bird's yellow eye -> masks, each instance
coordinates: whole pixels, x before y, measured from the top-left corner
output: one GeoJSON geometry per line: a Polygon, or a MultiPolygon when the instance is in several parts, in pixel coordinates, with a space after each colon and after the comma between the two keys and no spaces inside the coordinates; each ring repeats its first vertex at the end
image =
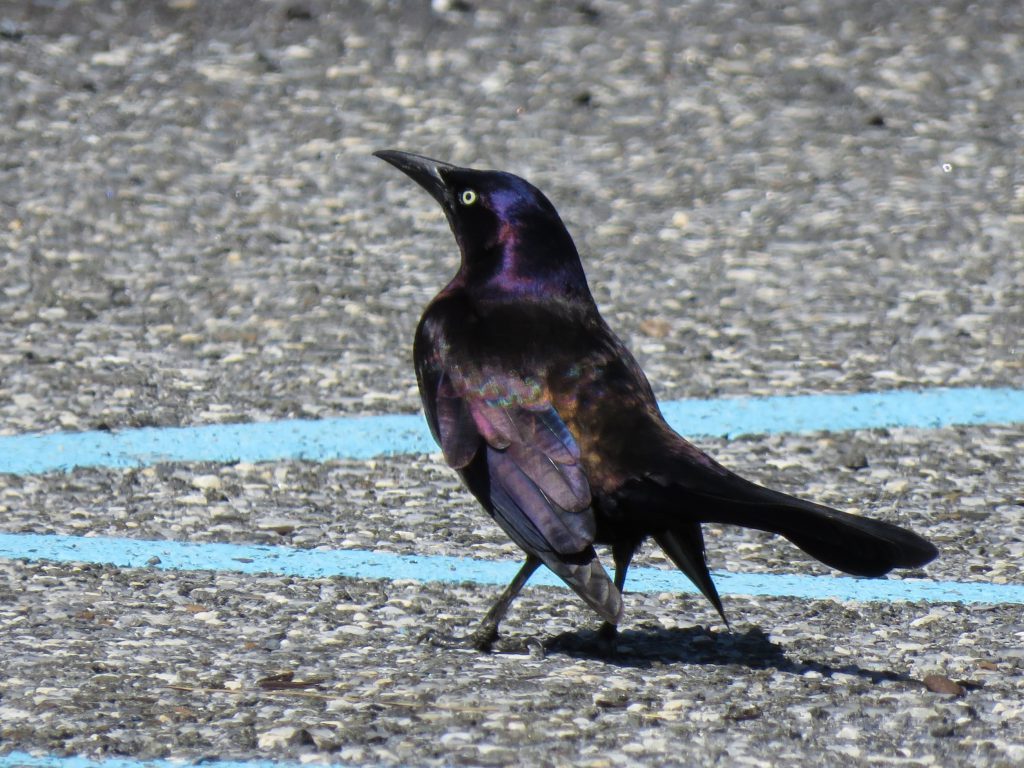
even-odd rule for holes
{"type": "Polygon", "coordinates": [[[463,205],[468,206],[473,205],[477,201],[478,197],[477,193],[471,189],[465,189],[460,195],[460,201],[463,205]]]}

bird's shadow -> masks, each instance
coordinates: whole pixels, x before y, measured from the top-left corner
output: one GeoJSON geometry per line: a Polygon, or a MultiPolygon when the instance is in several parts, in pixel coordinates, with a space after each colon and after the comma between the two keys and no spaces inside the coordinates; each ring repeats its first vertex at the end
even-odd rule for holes
{"type": "Polygon", "coordinates": [[[543,643],[547,654],[564,654],[575,658],[598,659],[612,665],[642,669],[665,664],[679,663],[726,666],[736,665],[754,669],[773,669],[794,674],[817,672],[825,676],[839,673],[858,677],[873,683],[888,680],[917,683],[915,679],[898,672],[887,670],[868,670],[853,664],[838,667],[811,660],[796,661],[788,657],[784,648],[771,640],[765,632],[757,628],[739,632],[713,633],[702,627],[670,628],[648,626],[620,632],[616,649],[610,654],[596,631],[578,630],[557,635],[543,643]]]}

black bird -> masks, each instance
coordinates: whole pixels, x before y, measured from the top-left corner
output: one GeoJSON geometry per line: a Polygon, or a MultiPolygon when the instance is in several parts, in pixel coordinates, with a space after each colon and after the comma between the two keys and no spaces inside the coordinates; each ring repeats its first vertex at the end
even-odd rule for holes
{"type": "Polygon", "coordinates": [[[663,418],[651,388],[636,360],[603,320],[589,290],[576,247],[552,203],[533,185],[509,173],[462,168],[415,154],[389,150],[374,153],[423,186],[443,208],[461,252],[460,270],[425,309],[414,336],[414,362],[426,418],[446,460],[501,528],[526,552],[526,562],[469,640],[479,649],[488,649],[497,637],[499,621],[529,577],[543,562],[605,620],[599,636],[611,648],[623,613],[622,591],[631,558],[645,539],[651,536],[726,619],[706,564],[702,522],[732,524],[780,534],[820,561],[851,574],[877,577],[897,567],[915,568],[935,558],[936,547],[914,533],[885,522],[852,515],[759,486],[731,472],[673,431],[663,418]],[[613,583],[595,554],[594,543],[610,545],[616,571],[613,583]]]}

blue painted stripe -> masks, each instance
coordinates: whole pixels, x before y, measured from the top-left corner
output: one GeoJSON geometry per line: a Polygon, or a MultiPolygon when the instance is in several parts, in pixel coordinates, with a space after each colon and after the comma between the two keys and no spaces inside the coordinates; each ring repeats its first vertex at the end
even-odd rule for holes
{"type": "Polygon", "coordinates": [[[940,388],[922,391],[894,391],[877,393],[827,394],[710,400],[688,400],[668,402],[662,406],[667,421],[684,434],[714,436],[734,436],[744,434],[792,433],[902,427],[928,429],[964,425],[1024,423],[1024,389],[996,388],[940,388]]]}
{"type": "Polygon", "coordinates": [[[310,420],[286,420],[271,422],[171,428],[149,427],[112,432],[106,431],[0,436],[0,472],[31,474],[93,466],[116,468],[144,466],[160,462],[231,461],[259,462],[287,459],[318,461],[341,458],[362,459],[397,453],[427,453],[436,447],[420,415],[385,415],[380,416],[310,420]]]}
{"type": "MultiPolygon", "coordinates": [[[[507,585],[521,565],[513,561],[490,561],[455,557],[394,554],[361,550],[310,550],[273,546],[141,540],[101,537],[0,533],[0,558],[42,561],[99,563],[128,568],[151,568],[188,571],[211,570],[252,574],[267,573],[308,578],[339,576],[364,579],[409,579],[422,582],[471,583],[490,585],[507,585]]],[[[914,580],[866,579],[807,575],[715,572],[715,578],[721,592],[741,595],[789,597],[808,599],[831,598],[871,602],[914,601],[999,604],[1024,604],[1024,585],[914,580]]],[[[626,590],[647,593],[695,593],[694,587],[680,572],[650,568],[632,568],[626,590]]],[[[551,586],[565,586],[554,574],[542,568],[530,583],[551,586]]]]}
{"type": "MultiPolygon", "coordinates": [[[[386,455],[430,452],[437,449],[420,415],[385,415],[378,416],[185,427],[0,436],[0,473],[31,474],[93,466],[117,468],[143,466],[159,462],[244,461],[363,459],[386,455]]],[[[672,401],[661,404],[667,420],[682,434],[690,436],[717,436],[898,427],[935,428],[956,425],[1024,423],[1024,389],[959,388],[892,392],[672,401]]]]}
{"type": "Polygon", "coordinates": [[[0,755],[0,768],[190,768],[194,766],[198,768],[308,768],[309,764],[297,762],[283,762],[262,760],[250,761],[225,761],[204,759],[199,761],[157,759],[153,760],[122,758],[112,758],[96,759],[80,756],[34,755],[23,751],[13,751],[5,755],[0,755]]]}

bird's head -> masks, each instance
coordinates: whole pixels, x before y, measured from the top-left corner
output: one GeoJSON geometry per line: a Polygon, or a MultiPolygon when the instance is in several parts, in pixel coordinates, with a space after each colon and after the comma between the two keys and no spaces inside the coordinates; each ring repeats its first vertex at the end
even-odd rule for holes
{"type": "Polygon", "coordinates": [[[554,207],[542,192],[522,178],[504,172],[463,168],[415,154],[383,149],[374,154],[402,171],[430,193],[443,209],[460,248],[463,261],[456,281],[475,291],[545,296],[590,297],[586,281],[574,243],[554,207]]]}

